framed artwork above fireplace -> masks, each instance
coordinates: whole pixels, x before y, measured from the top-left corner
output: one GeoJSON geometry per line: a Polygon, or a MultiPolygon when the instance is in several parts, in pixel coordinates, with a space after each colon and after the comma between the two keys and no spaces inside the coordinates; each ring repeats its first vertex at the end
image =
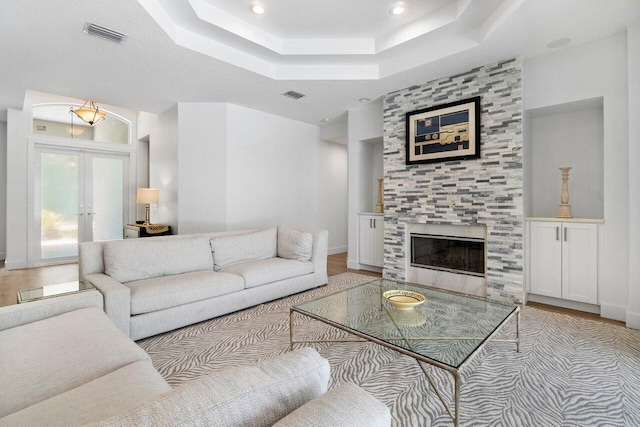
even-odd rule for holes
{"type": "Polygon", "coordinates": [[[472,98],[406,113],[406,164],[428,163],[464,159],[480,158],[480,97],[472,98]]]}

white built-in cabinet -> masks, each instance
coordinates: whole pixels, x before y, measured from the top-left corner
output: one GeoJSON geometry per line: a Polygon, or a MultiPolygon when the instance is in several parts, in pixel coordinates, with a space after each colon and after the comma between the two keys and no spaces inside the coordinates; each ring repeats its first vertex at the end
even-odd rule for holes
{"type": "Polygon", "coordinates": [[[383,248],[384,244],[383,240],[384,232],[383,214],[359,214],[358,231],[358,241],[359,245],[358,254],[358,262],[361,264],[378,267],[383,267],[383,248]]]}
{"type": "Polygon", "coordinates": [[[530,221],[529,230],[529,257],[530,281],[529,292],[533,294],[590,304],[598,304],[598,224],[585,222],[564,222],[559,221],[530,221]]]}

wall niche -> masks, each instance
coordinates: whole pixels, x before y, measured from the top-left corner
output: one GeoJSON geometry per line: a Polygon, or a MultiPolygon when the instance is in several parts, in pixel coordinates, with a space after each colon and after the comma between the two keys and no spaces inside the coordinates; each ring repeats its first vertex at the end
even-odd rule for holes
{"type": "Polygon", "coordinates": [[[383,137],[377,137],[360,141],[361,146],[361,181],[363,190],[362,201],[359,212],[374,212],[375,204],[377,203],[378,187],[378,179],[383,178],[383,137]]]}
{"type": "Polygon", "coordinates": [[[558,215],[558,207],[561,195],[561,176],[560,167],[571,167],[569,183],[569,191],[572,216],[578,218],[604,218],[604,132],[603,101],[601,97],[535,109],[525,110],[525,154],[524,158],[525,176],[525,217],[554,217],[558,215]]]}

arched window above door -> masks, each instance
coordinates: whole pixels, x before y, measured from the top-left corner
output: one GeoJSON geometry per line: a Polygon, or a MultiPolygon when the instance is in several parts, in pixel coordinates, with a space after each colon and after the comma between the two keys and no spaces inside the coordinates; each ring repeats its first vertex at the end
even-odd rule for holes
{"type": "Polygon", "coordinates": [[[92,126],[82,120],[71,112],[71,108],[80,108],[78,104],[41,104],[32,106],[32,134],[37,135],[44,135],[85,140],[97,142],[123,144],[130,144],[130,121],[106,110],[107,115],[104,119],[92,126]]]}

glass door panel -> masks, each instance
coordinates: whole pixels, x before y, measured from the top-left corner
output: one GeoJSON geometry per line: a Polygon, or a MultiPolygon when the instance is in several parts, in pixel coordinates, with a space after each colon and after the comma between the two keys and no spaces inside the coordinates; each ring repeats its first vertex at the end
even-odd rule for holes
{"type": "Polygon", "coordinates": [[[71,262],[77,260],[79,242],[111,240],[123,238],[123,226],[128,208],[127,200],[128,196],[127,190],[129,159],[127,155],[122,155],[74,150],[69,150],[43,147],[37,149],[38,173],[35,183],[34,228],[33,241],[35,265],[71,262]]]}
{"type": "Polygon", "coordinates": [[[119,239],[123,238],[124,196],[124,168],[125,160],[121,157],[104,157],[91,155],[91,191],[92,200],[87,200],[87,222],[90,226],[91,240],[99,241],[119,239]]]}
{"type": "Polygon", "coordinates": [[[45,261],[54,258],[76,257],[79,237],[79,174],[80,155],[72,153],[51,153],[43,152],[41,156],[40,209],[40,258],[45,261]]]}

